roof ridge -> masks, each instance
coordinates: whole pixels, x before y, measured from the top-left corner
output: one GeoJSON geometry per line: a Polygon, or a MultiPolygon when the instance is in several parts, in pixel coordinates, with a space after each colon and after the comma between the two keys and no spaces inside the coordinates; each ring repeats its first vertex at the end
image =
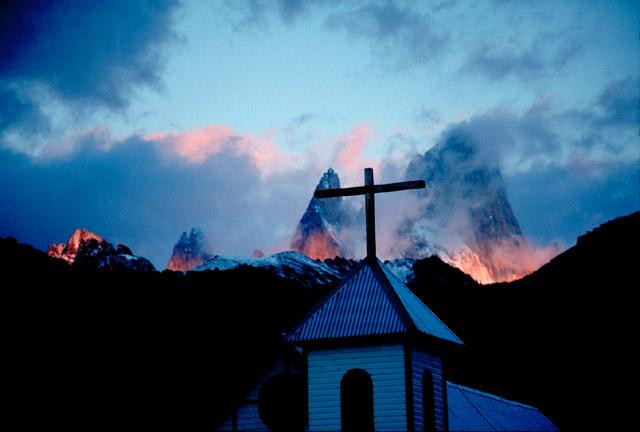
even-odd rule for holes
{"type": "Polygon", "coordinates": [[[371,262],[371,268],[375,277],[377,278],[385,294],[392,305],[396,313],[408,328],[409,331],[413,331],[417,329],[417,325],[396,291],[386,277],[386,273],[380,264],[380,262],[377,258],[371,262]]]}
{"type": "MultiPolygon", "coordinates": [[[[376,262],[377,261],[384,272],[389,274],[389,276],[393,278],[404,287],[407,289],[408,294],[425,307],[428,313],[430,314],[443,326],[462,344],[464,344],[462,340],[448,327],[444,321],[423,302],[406,284],[400,280],[394,272],[385,266],[380,260],[376,258],[376,262]]],[[[411,315],[408,311],[407,307],[399,296],[396,294],[403,306],[409,315],[411,317],[411,315]]],[[[413,322],[413,318],[409,319],[413,322]]],[[[395,292],[395,289],[392,290],[395,292]]]]}
{"type": "Polygon", "coordinates": [[[285,336],[290,342],[327,339],[378,334],[390,334],[397,333],[422,334],[453,343],[464,345],[458,336],[390,270],[377,258],[377,257],[364,259],[351,269],[341,282],[311,309],[285,336]]]}
{"type": "Polygon", "coordinates": [[[446,381],[447,385],[457,388],[460,390],[465,391],[489,398],[496,400],[536,411],[540,412],[540,410],[536,407],[519,402],[508,399],[503,398],[499,396],[476,389],[451,382],[452,381],[446,381]]]}

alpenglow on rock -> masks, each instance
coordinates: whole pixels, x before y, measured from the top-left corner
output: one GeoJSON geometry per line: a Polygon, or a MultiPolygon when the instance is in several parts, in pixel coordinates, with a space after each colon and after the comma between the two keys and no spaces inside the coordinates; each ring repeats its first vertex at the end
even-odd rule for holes
{"type": "Polygon", "coordinates": [[[79,228],[74,231],[67,244],[63,243],[55,244],[50,245],[47,252],[49,256],[56,258],[65,260],[67,263],[72,264],[75,260],[78,253],[83,246],[88,244],[91,240],[95,240],[97,244],[104,242],[104,238],[84,228],[79,228]]]}
{"type": "Polygon", "coordinates": [[[196,267],[201,265],[213,256],[207,243],[205,236],[199,228],[192,228],[188,236],[184,231],[174,248],[172,254],[167,265],[167,270],[180,271],[189,271],[196,267]]]}
{"type": "Polygon", "coordinates": [[[52,244],[47,251],[48,255],[63,260],[77,268],[94,270],[126,272],[150,272],[155,271],[153,264],[144,257],[135,256],[127,246],[120,244],[115,247],[101,236],[83,228],[77,228],[70,238],[68,244],[52,244]]]}
{"type": "MultiPolygon", "coordinates": [[[[297,227],[291,243],[291,249],[304,254],[314,259],[323,259],[338,257],[351,257],[351,252],[341,239],[341,231],[353,225],[353,209],[345,204],[342,197],[319,200],[313,196],[297,227]]],[[[315,190],[323,189],[340,188],[340,182],[338,174],[330,167],[322,176],[315,190]]]]}
{"type": "Polygon", "coordinates": [[[479,154],[473,141],[463,132],[455,131],[445,136],[443,140],[427,152],[414,158],[407,168],[407,178],[423,178],[426,183],[426,190],[418,192],[421,196],[419,216],[406,221],[399,227],[399,235],[410,239],[410,247],[405,252],[405,256],[418,259],[434,254],[471,275],[482,283],[514,279],[528,273],[530,269],[523,269],[513,256],[518,254],[527,244],[510,205],[500,171],[497,167],[479,154]]]}

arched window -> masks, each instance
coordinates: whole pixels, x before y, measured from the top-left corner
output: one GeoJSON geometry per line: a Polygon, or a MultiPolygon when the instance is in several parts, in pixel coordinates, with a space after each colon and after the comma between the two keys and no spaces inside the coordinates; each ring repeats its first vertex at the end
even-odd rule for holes
{"type": "Polygon", "coordinates": [[[343,432],[372,432],[374,428],[373,403],[373,384],[370,375],[365,371],[361,369],[352,369],[343,376],[340,386],[341,402],[341,427],[343,432]]]}
{"type": "Polygon", "coordinates": [[[422,385],[423,413],[424,432],[435,432],[435,414],[434,393],[433,378],[431,373],[428,369],[423,372],[422,385]]]}

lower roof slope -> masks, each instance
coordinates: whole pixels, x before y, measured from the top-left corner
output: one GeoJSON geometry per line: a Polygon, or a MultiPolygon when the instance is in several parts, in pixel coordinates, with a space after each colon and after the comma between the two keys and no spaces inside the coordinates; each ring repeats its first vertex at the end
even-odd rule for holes
{"type": "Polygon", "coordinates": [[[449,382],[447,382],[447,395],[449,428],[450,432],[469,431],[525,431],[529,432],[540,431],[556,431],[560,430],[544,414],[534,407],[505,399],[470,388],[449,382]]]}

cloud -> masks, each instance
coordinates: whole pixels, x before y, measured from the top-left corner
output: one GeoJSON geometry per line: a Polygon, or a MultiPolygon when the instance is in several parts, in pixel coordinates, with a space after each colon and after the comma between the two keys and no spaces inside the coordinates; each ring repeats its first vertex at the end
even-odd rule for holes
{"type": "Polygon", "coordinates": [[[288,25],[292,25],[307,14],[314,6],[336,6],[342,1],[338,0],[246,0],[242,1],[232,0],[227,0],[226,3],[229,8],[237,13],[232,22],[233,27],[237,30],[251,30],[257,27],[264,30],[269,28],[270,16],[275,15],[281,21],[288,25]]]}
{"type": "Polygon", "coordinates": [[[640,96],[640,80],[629,77],[607,83],[599,96],[591,105],[563,110],[556,110],[550,97],[538,97],[526,111],[518,112],[505,106],[475,115],[465,121],[449,125],[443,135],[465,134],[473,138],[477,145],[480,156],[490,163],[497,164],[506,175],[540,169],[550,166],[561,167],[577,165],[597,167],[600,163],[633,161],[639,159],[636,142],[638,130],[638,108],[637,101],[640,96]]]}
{"type": "Polygon", "coordinates": [[[330,31],[344,32],[348,37],[369,43],[374,56],[385,65],[396,67],[403,67],[427,64],[437,58],[449,42],[449,34],[441,29],[437,29],[435,21],[431,19],[430,11],[436,13],[450,8],[456,4],[452,1],[444,1],[422,8],[413,2],[399,1],[360,1],[346,2],[338,0],[283,0],[271,1],[250,0],[242,2],[234,2],[228,3],[230,7],[240,13],[240,19],[233,24],[238,29],[268,28],[271,17],[275,16],[286,25],[294,25],[313,12],[320,16],[324,28],[330,31]]]}
{"type": "MultiPolygon", "coordinates": [[[[308,150],[301,150],[275,139],[286,135],[276,128],[259,134],[242,132],[225,125],[210,124],[203,127],[181,131],[165,131],[114,139],[104,126],[68,134],[56,147],[66,151],[35,159],[0,148],[0,235],[12,235],[44,249],[52,241],[63,242],[78,225],[93,229],[113,242],[125,242],[137,253],[149,257],[162,269],[180,232],[199,225],[211,239],[215,253],[249,255],[255,248],[270,252],[286,249],[320,175],[331,165],[338,171],[344,186],[362,184],[362,167],[374,166],[377,182],[402,181],[407,153],[414,153],[425,144],[405,135],[376,136],[373,125],[356,124],[338,136],[314,140],[308,150]],[[386,155],[374,155],[369,147],[385,140],[386,155]]],[[[556,110],[550,97],[540,97],[522,113],[502,106],[448,126],[441,139],[454,134],[471,136],[482,159],[502,169],[510,200],[525,233],[546,243],[560,238],[566,242],[602,221],[638,209],[638,181],[637,122],[626,111],[637,108],[639,86],[636,78],[626,77],[609,82],[591,105],[578,109],[556,110]]],[[[419,206],[414,195],[408,192],[380,196],[380,252],[401,248],[394,238],[388,238],[399,218],[411,217],[419,206]]],[[[303,115],[292,122],[301,125],[314,120],[303,115]]],[[[1,103],[20,107],[21,101],[5,99],[1,103]]],[[[353,237],[362,240],[364,234],[358,228],[353,237]]],[[[11,112],[34,113],[28,107],[11,112]]],[[[358,208],[361,200],[352,200],[358,208]]]]}
{"type": "Polygon", "coordinates": [[[345,31],[350,37],[372,41],[373,51],[382,58],[394,58],[400,66],[408,66],[427,63],[436,59],[448,43],[449,38],[446,32],[436,30],[436,26],[427,12],[420,11],[412,3],[384,2],[367,2],[350,9],[336,11],[328,16],[325,25],[328,29],[345,31]]]}
{"type": "Polygon", "coordinates": [[[97,103],[112,108],[120,108],[127,105],[130,91],[139,85],[148,86],[159,86],[158,72],[161,65],[159,49],[166,40],[172,37],[171,27],[171,13],[177,3],[173,1],[148,2],[144,1],[81,3],[70,1],[48,2],[26,1],[10,7],[5,12],[0,38],[4,53],[0,59],[2,65],[0,76],[3,80],[24,80],[43,84],[65,100],[97,103]]]}
{"type": "Polygon", "coordinates": [[[558,241],[570,243],[580,234],[614,217],[640,209],[640,177],[640,154],[637,143],[639,123],[637,102],[640,98],[640,79],[630,77],[613,80],[606,84],[598,97],[590,104],[583,107],[564,110],[556,110],[550,97],[540,97],[527,109],[521,112],[502,107],[478,114],[462,122],[449,125],[440,138],[461,137],[474,144],[480,158],[483,162],[500,168],[504,176],[509,199],[525,234],[543,243],[558,241]]]}
{"type": "MultiPolygon", "coordinates": [[[[65,241],[76,227],[85,227],[102,235],[112,242],[124,242],[136,253],[150,258],[158,268],[164,268],[172,247],[181,232],[195,226],[201,227],[211,240],[214,253],[249,256],[255,248],[271,253],[288,248],[291,237],[321,173],[333,164],[347,170],[347,166],[366,163],[362,156],[370,135],[369,126],[357,125],[343,135],[319,144],[317,158],[312,152],[301,156],[286,152],[275,143],[273,130],[261,135],[238,132],[223,125],[209,125],[192,130],[160,132],[114,139],[106,129],[96,128],[68,136],[64,146],[69,150],[62,156],[38,158],[0,148],[0,236],[10,235],[44,249],[52,242],[65,241]]],[[[360,171],[355,173],[358,182],[362,181],[360,171]]]]}
{"type": "Polygon", "coordinates": [[[214,156],[224,152],[228,152],[241,156],[246,156],[260,173],[263,178],[269,177],[275,173],[288,170],[300,163],[299,159],[295,156],[284,152],[274,142],[273,133],[269,133],[264,136],[260,136],[249,134],[239,134],[228,127],[216,125],[209,125],[202,128],[187,131],[169,132],[157,132],[146,135],[145,140],[152,142],[160,143],[160,148],[181,157],[192,163],[202,163],[214,156]]]}
{"type": "Polygon", "coordinates": [[[640,122],[640,78],[628,76],[622,79],[609,82],[598,98],[597,107],[600,111],[600,115],[594,115],[593,118],[600,126],[616,126],[620,125],[627,126],[631,125],[636,127],[640,122]]]}
{"type": "Polygon", "coordinates": [[[264,179],[250,154],[239,152],[228,146],[196,163],[162,150],[165,143],[138,136],[115,142],[105,149],[101,138],[86,135],[76,145],[76,152],[66,157],[42,162],[5,150],[0,150],[0,236],[11,235],[44,249],[52,242],[64,241],[76,227],[84,227],[97,232],[113,242],[125,242],[137,253],[150,258],[158,268],[164,268],[172,247],[181,232],[193,226],[200,226],[211,240],[214,252],[247,256],[256,248],[269,252],[273,246],[288,241],[313,187],[313,179],[307,180],[302,172],[294,169],[268,180],[264,179]]]}
{"type": "Polygon", "coordinates": [[[17,92],[9,88],[2,88],[0,83],[0,139],[3,132],[8,133],[20,133],[26,135],[30,135],[49,132],[51,126],[49,120],[36,103],[17,92]]]}
{"type": "Polygon", "coordinates": [[[559,46],[555,46],[548,37],[541,37],[524,48],[516,47],[511,47],[500,49],[483,42],[475,51],[471,52],[466,62],[461,69],[462,72],[481,74],[492,80],[499,80],[509,76],[513,76],[526,81],[546,76],[556,72],[563,68],[581,52],[580,45],[575,42],[565,42],[559,46]]]}
{"type": "Polygon", "coordinates": [[[135,92],[142,88],[157,88],[161,86],[160,74],[163,64],[161,50],[165,43],[175,37],[171,29],[173,12],[178,4],[175,0],[147,1],[127,1],[79,2],[65,0],[56,2],[38,1],[10,2],[0,10],[0,91],[4,101],[0,104],[0,143],[6,139],[6,133],[48,133],[51,126],[51,112],[62,107],[74,116],[81,112],[90,113],[98,109],[120,111],[127,107],[135,92]]]}
{"type": "Polygon", "coordinates": [[[571,164],[565,167],[550,166],[536,170],[514,174],[507,179],[507,187],[513,208],[525,233],[541,243],[560,242],[569,247],[578,236],[609,220],[622,215],[629,214],[640,209],[640,179],[637,175],[640,171],[640,163],[636,161],[614,161],[586,166],[582,164],[571,164]]]}
{"type": "Polygon", "coordinates": [[[362,154],[366,144],[371,135],[371,128],[366,125],[357,125],[347,134],[337,139],[336,144],[337,153],[335,159],[335,163],[340,172],[349,172],[354,171],[360,164],[365,163],[362,159],[362,154]]]}

